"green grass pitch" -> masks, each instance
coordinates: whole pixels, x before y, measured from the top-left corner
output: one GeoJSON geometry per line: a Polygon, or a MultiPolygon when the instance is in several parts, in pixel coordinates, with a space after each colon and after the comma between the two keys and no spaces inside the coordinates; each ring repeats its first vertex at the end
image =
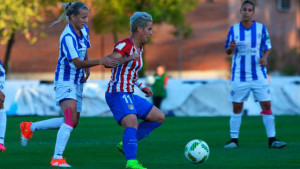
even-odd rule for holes
{"type": "MultiPolygon", "coordinates": [[[[143,165],[149,169],[194,169],[198,168],[213,169],[249,168],[274,169],[279,169],[300,168],[300,116],[276,116],[276,121],[277,137],[287,142],[287,147],[283,149],[269,149],[267,145],[267,139],[261,117],[243,117],[240,135],[240,148],[227,150],[223,148],[224,144],[229,140],[229,117],[167,117],[165,123],[146,138],[138,143],[138,159],[143,165]],[[184,157],[184,149],[187,142],[193,139],[201,139],[207,142],[210,148],[210,155],[208,160],[202,164],[192,164],[184,157]]],[[[123,129],[115,123],[114,119],[110,117],[96,117],[92,118],[81,118],[79,126],[72,133],[64,154],[69,164],[75,169],[125,169],[125,159],[123,155],[117,151],[116,145],[122,138],[123,129]]],[[[8,151],[0,153],[0,168],[7,169],[41,169],[50,168],[50,161],[53,154],[57,130],[37,131],[29,142],[27,148],[20,145],[20,137],[19,123],[23,121],[36,121],[46,119],[50,117],[9,117],[8,121],[5,144],[8,151]]]]}

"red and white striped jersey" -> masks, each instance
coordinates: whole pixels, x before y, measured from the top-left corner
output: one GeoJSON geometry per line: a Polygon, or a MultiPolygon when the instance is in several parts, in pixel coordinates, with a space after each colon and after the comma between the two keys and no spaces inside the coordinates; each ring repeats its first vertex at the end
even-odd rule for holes
{"type": "MultiPolygon", "coordinates": [[[[139,54],[140,56],[138,60],[132,60],[117,67],[113,68],[112,69],[112,73],[110,81],[108,84],[107,92],[111,93],[114,92],[134,92],[134,83],[137,79],[139,70],[142,68],[143,64],[142,59],[143,48],[141,45],[141,49],[139,54]]],[[[137,51],[131,38],[127,38],[115,44],[114,48],[114,52],[115,51],[119,52],[122,56],[123,57],[127,57],[131,56],[134,52],[138,52],[137,51]]]]}

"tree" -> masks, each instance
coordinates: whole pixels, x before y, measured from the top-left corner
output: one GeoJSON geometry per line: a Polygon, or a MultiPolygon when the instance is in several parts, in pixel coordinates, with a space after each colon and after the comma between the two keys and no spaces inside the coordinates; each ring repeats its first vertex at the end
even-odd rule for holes
{"type": "MultiPolygon", "coordinates": [[[[97,33],[104,33],[111,32],[114,36],[114,41],[117,42],[118,40],[118,33],[126,32],[129,28],[129,21],[130,15],[136,11],[145,11],[151,14],[153,18],[154,24],[159,24],[164,22],[172,25],[177,29],[174,33],[178,38],[178,57],[180,61],[182,57],[182,38],[186,37],[190,34],[192,30],[188,23],[185,20],[185,14],[190,11],[191,11],[197,6],[198,0],[139,0],[94,0],[94,5],[98,12],[93,19],[92,22],[95,28],[97,33]]],[[[146,67],[145,65],[141,71],[142,75],[146,67]]],[[[179,70],[181,70],[181,62],[179,65],[179,70]]]]}
{"type": "Polygon", "coordinates": [[[112,33],[114,38],[114,42],[117,43],[118,41],[118,33],[123,33],[127,31],[129,27],[129,14],[127,9],[129,0],[95,0],[93,3],[95,7],[93,8],[98,11],[94,17],[93,16],[92,22],[95,29],[96,33],[112,33]]]}
{"type": "Polygon", "coordinates": [[[42,12],[46,11],[46,7],[49,5],[56,5],[58,0],[50,0],[52,1],[44,0],[16,0],[12,1],[6,0],[0,2],[0,36],[1,40],[0,41],[1,45],[7,44],[6,50],[4,58],[4,66],[8,74],[9,70],[9,65],[10,55],[15,39],[15,35],[19,30],[23,34],[28,41],[32,44],[36,42],[40,33],[41,23],[45,20],[41,15],[42,12]]]}
{"type": "Polygon", "coordinates": [[[150,5],[146,5],[146,7],[144,10],[151,12],[152,15],[154,20],[158,23],[165,22],[169,24],[175,26],[176,30],[174,33],[175,36],[177,36],[178,52],[178,65],[179,77],[181,77],[182,65],[183,54],[182,45],[182,39],[187,37],[192,33],[192,29],[189,24],[185,21],[185,15],[189,12],[193,10],[197,6],[198,0],[188,0],[190,1],[182,0],[151,0],[151,1],[150,5]]]}
{"type": "Polygon", "coordinates": [[[174,33],[175,36],[177,36],[178,50],[178,63],[179,77],[181,77],[183,52],[182,51],[182,39],[187,37],[192,33],[192,29],[189,24],[185,21],[185,15],[196,7],[198,3],[198,0],[188,0],[190,1],[182,0],[147,0],[149,1],[143,0],[140,1],[138,0],[134,1],[131,1],[136,10],[142,10],[152,14],[154,22],[158,24],[164,22],[174,26],[177,29],[174,33]]]}

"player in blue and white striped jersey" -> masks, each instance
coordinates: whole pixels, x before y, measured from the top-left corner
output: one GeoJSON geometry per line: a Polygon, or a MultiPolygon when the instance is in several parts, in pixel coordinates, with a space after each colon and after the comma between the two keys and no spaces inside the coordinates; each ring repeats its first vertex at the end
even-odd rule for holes
{"type": "Polygon", "coordinates": [[[0,62],[0,151],[4,152],[6,149],[4,145],[5,136],[6,128],[7,119],[6,114],[4,110],[4,106],[5,96],[4,92],[5,84],[5,70],[2,64],[1,59],[0,62]]]}
{"type": "Polygon", "coordinates": [[[63,153],[69,138],[72,131],[78,124],[81,110],[82,102],[83,83],[86,81],[90,74],[89,69],[91,66],[104,65],[108,67],[114,67],[119,65],[119,62],[106,56],[95,60],[88,60],[87,50],[90,46],[89,35],[89,30],[86,25],[88,21],[89,10],[84,3],[77,1],[79,2],[62,3],[65,11],[59,19],[52,24],[53,25],[64,19],[68,20],[68,23],[60,37],[59,50],[59,56],[55,74],[55,79],[54,83],[56,95],[56,101],[61,108],[64,114],[64,118],[54,118],[47,120],[31,123],[33,122],[23,122],[20,124],[21,130],[22,146],[27,145],[27,141],[32,137],[33,132],[38,130],[53,129],[59,129],[56,142],[54,155],[51,161],[51,166],[66,167],[71,167],[63,157],[63,153]]]}
{"type": "Polygon", "coordinates": [[[246,0],[242,3],[240,11],[242,18],[241,22],[230,27],[225,46],[226,54],[233,54],[232,61],[231,88],[230,99],[233,104],[233,113],[230,119],[230,130],[231,140],[223,147],[228,148],[238,148],[238,138],[242,116],[241,112],[243,108],[243,102],[246,101],[252,90],[255,100],[259,101],[262,109],[261,113],[263,117],[263,122],[265,126],[267,135],[269,139],[269,148],[282,148],[286,146],[285,142],[277,140],[275,136],[276,135],[274,119],[274,116],[271,109],[271,94],[269,84],[267,77],[267,72],[266,68],[267,64],[267,59],[270,53],[272,47],[268,31],[264,25],[253,20],[252,19],[254,13],[255,5],[252,1],[246,0]]]}

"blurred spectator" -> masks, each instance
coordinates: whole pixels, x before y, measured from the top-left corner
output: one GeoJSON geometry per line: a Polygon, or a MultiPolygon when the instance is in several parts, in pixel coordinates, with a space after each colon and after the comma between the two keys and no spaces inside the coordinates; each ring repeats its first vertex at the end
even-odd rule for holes
{"type": "Polygon", "coordinates": [[[168,75],[166,75],[165,68],[165,66],[160,64],[156,66],[156,71],[154,75],[153,76],[154,81],[152,85],[153,97],[153,104],[160,109],[161,103],[162,102],[165,97],[166,99],[167,94],[166,87],[168,79],[168,75]]]}

